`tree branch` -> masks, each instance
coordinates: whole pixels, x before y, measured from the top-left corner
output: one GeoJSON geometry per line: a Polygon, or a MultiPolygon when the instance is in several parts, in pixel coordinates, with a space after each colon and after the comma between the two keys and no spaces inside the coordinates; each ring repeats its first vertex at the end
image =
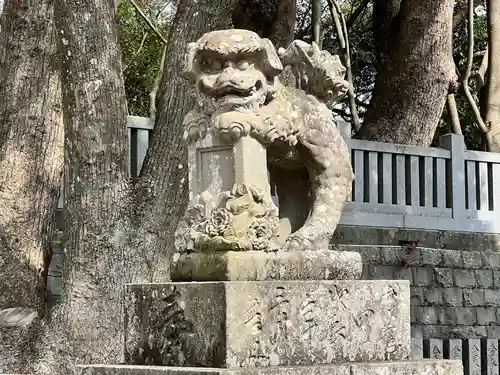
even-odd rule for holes
{"type": "Polygon", "coordinates": [[[350,16],[347,21],[346,26],[347,24],[347,28],[350,28],[356,21],[362,13],[363,13],[370,1],[371,0],[363,0],[363,1],[355,10],[350,16]]]}
{"type": "Polygon", "coordinates": [[[346,21],[336,0],[328,0],[328,4],[331,16],[334,21],[338,34],[341,47],[344,52],[344,63],[346,67],[346,72],[348,84],[348,91],[349,105],[352,116],[353,125],[356,132],[361,128],[361,124],[358,113],[357,107],[356,107],[351,64],[350,55],[350,51],[346,21]]]}
{"type": "Polygon", "coordinates": [[[147,24],[151,29],[159,38],[166,46],[167,41],[164,37],[157,29],[145,14],[140,8],[135,1],[136,0],[129,0],[132,5],[133,5],[135,9],[147,24]]]}
{"type": "Polygon", "coordinates": [[[458,111],[456,103],[455,94],[451,93],[447,95],[447,103],[451,121],[451,131],[456,134],[460,134],[461,135],[462,133],[458,111]]]}
{"type": "Polygon", "coordinates": [[[334,22],[337,32],[341,49],[344,50],[346,49],[346,43],[342,26],[341,21],[339,17],[339,13],[341,14],[338,8],[338,4],[336,4],[335,0],[328,0],[328,4],[331,16],[334,22]]]}
{"type": "Polygon", "coordinates": [[[144,33],[139,47],[134,53],[130,60],[130,64],[129,62],[123,69],[123,72],[125,72],[130,66],[137,56],[139,55],[143,48],[146,40],[149,33],[146,31],[144,33]]]}
{"type": "Polygon", "coordinates": [[[165,2],[162,6],[160,10],[156,13],[156,16],[155,17],[157,21],[159,17],[168,6],[170,5],[171,1],[165,1],[165,2]]]}
{"type": "Polygon", "coordinates": [[[156,97],[159,90],[160,85],[164,70],[164,64],[166,57],[167,45],[164,46],[160,63],[153,85],[152,89],[149,95],[150,97],[150,120],[151,124],[155,124],[156,116],[156,97]]]}
{"type": "Polygon", "coordinates": [[[481,90],[485,85],[485,80],[486,72],[488,68],[488,61],[489,57],[488,50],[487,48],[484,54],[482,61],[477,73],[473,76],[477,83],[477,91],[481,90]]]}
{"type": "MultiPolygon", "coordinates": [[[[468,13],[468,9],[469,8],[465,7],[461,9],[460,9],[453,18],[453,26],[452,26],[454,30],[462,24],[467,18],[468,13]]],[[[483,0],[474,0],[474,2],[473,7],[481,5],[482,1],[483,0]]]]}
{"type": "Polygon", "coordinates": [[[474,53],[473,56],[475,58],[480,57],[484,57],[487,52],[487,50],[482,50],[484,51],[479,51],[474,53]]]}
{"type": "Polygon", "coordinates": [[[346,112],[342,109],[337,108],[333,108],[332,111],[333,112],[339,115],[345,120],[350,122],[351,120],[352,122],[352,116],[346,112]]]}
{"type": "MultiPolygon", "coordinates": [[[[482,64],[484,63],[484,56],[486,56],[486,60],[488,55],[487,52],[487,48],[486,50],[480,51],[473,53],[473,59],[475,59],[481,57],[483,58],[481,65],[482,64]]],[[[462,74],[464,73],[467,67],[467,65],[459,65],[458,67],[458,71],[462,74]]],[[[487,67],[487,63],[486,61],[486,65],[487,67]]],[[[462,62],[461,60],[460,62],[462,62]]]]}
{"type": "Polygon", "coordinates": [[[463,89],[467,99],[469,103],[472,108],[474,115],[479,127],[483,132],[486,135],[488,150],[490,149],[490,145],[489,138],[487,135],[489,131],[488,127],[483,120],[481,116],[480,111],[474,99],[469,86],[469,79],[472,68],[473,61],[474,41],[474,0],[468,0],[468,52],[466,69],[463,75],[462,80],[463,89]]]}
{"type": "Polygon", "coordinates": [[[320,46],[320,42],[321,22],[321,12],[322,14],[321,0],[312,0],[312,11],[311,15],[312,27],[312,40],[319,46],[320,46]]]}

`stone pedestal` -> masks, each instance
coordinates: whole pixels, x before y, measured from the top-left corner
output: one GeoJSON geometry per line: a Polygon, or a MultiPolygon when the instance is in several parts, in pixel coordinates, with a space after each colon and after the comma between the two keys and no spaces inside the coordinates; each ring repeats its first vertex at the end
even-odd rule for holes
{"type": "Polygon", "coordinates": [[[322,365],[335,363],[389,360],[404,360],[410,358],[410,308],[407,298],[409,291],[409,281],[365,281],[346,280],[342,281],[295,281],[217,282],[128,285],[125,318],[126,354],[129,363],[165,365],[240,368],[277,366],[322,365]]]}
{"type": "Polygon", "coordinates": [[[352,252],[322,251],[266,252],[270,247],[259,248],[258,241],[246,246],[252,232],[240,224],[264,218],[271,220],[276,213],[266,202],[269,193],[265,163],[265,150],[250,138],[242,139],[236,144],[227,146],[207,137],[190,150],[190,170],[191,202],[202,216],[214,210],[232,210],[231,215],[205,218],[197,223],[198,238],[205,235],[203,245],[197,244],[174,257],[172,277],[174,282],[158,284],[131,284],[126,286],[125,319],[125,359],[128,366],[82,366],[77,370],[83,375],[126,374],[213,375],[463,375],[461,361],[410,361],[411,348],[410,325],[410,290],[408,281],[361,281],[362,262],[359,254],[352,252]],[[233,188],[239,184],[244,187],[255,186],[266,191],[263,196],[249,188],[242,193],[233,188]],[[217,206],[209,207],[214,197],[217,206]]]}
{"type": "MultiPolygon", "coordinates": [[[[187,278],[190,272],[194,279],[203,280],[219,278],[229,281],[176,282],[159,284],[131,284],[126,286],[125,327],[126,362],[135,366],[107,367],[83,367],[79,369],[84,375],[111,374],[140,374],[199,375],[203,374],[288,375],[316,374],[321,375],[446,375],[461,375],[463,371],[461,361],[409,361],[411,355],[409,288],[409,281],[367,281],[355,280],[359,275],[355,266],[350,280],[321,280],[322,275],[328,278],[327,271],[332,265],[337,253],[286,253],[268,254],[252,252],[240,253],[196,254],[177,262],[184,263],[178,270],[189,268],[189,272],[178,272],[179,278],[187,278]]],[[[357,258],[348,254],[346,259],[352,257],[354,265],[358,264],[357,258]]]]}
{"type": "Polygon", "coordinates": [[[171,268],[171,276],[173,281],[253,281],[280,280],[351,280],[360,279],[362,272],[362,260],[360,254],[356,252],[338,251],[273,252],[251,251],[230,251],[225,252],[178,254],[174,256],[171,268]]]}
{"type": "Polygon", "coordinates": [[[189,199],[192,204],[197,204],[200,194],[206,191],[215,197],[221,192],[230,191],[234,185],[242,184],[253,185],[259,188],[270,199],[270,187],[268,179],[266,151],[258,141],[251,137],[244,137],[234,144],[223,142],[216,134],[209,132],[206,137],[190,145],[188,149],[189,181],[190,190],[189,199]]]}

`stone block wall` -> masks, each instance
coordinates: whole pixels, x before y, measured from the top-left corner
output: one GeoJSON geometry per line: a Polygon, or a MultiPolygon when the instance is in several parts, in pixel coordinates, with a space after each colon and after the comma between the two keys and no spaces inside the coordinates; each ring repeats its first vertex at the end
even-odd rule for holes
{"type": "Polygon", "coordinates": [[[360,252],[364,261],[363,278],[368,280],[391,279],[403,279],[411,281],[411,311],[412,337],[437,338],[491,338],[500,339],[500,252],[459,250],[449,250],[402,246],[376,246],[372,245],[356,246],[337,245],[337,247],[360,252]]]}

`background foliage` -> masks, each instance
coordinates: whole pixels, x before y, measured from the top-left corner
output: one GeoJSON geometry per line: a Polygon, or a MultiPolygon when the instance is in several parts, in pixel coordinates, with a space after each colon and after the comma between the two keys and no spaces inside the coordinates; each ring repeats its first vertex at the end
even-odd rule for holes
{"type": "MultiPolygon", "coordinates": [[[[124,0],[118,8],[118,22],[119,38],[122,50],[123,65],[129,113],[133,115],[149,116],[149,96],[155,76],[158,72],[163,46],[159,39],[146,24],[129,1],[124,0]]],[[[374,48],[372,28],[372,1],[360,0],[345,0],[340,2],[342,11],[348,25],[354,86],[361,120],[370,100],[374,84],[376,72],[374,65],[374,48]]],[[[474,116],[463,94],[459,92],[456,96],[458,110],[467,147],[471,149],[483,149],[482,135],[475,122],[474,116]]],[[[162,34],[167,38],[169,26],[176,6],[175,1],[145,0],[138,3],[162,34]]],[[[336,31],[330,17],[326,2],[323,0],[322,35],[322,47],[335,54],[340,54],[336,31]]],[[[296,38],[311,42],[311,2],[307,0],[299,0],[296,33],[296,38]]],[[[467,53],[467,23],[464,22],[454,30],[454,60],[460,70],[465,64],[467,53]]],[[[485,50],[487,41],[486,14],[482,5],[476,8],[475,17],[475,52],[485,50]]],[[[450,133],[450,119],[446,108],[436,132],[434,146],[441,134],[450,133]]],[[[336,115],[350,121],[350,114],[346,97],[334,110],[336,115]]],[[[481,62],[481,56],[474,60],[473,74],[481,62]]],[[[457,7],[462,4],[458,0],[457,7]]]]}
{"type": "MultiPolygon", "coordinates": [[[[160,67],[161,56],[164,46],[160,39],[150,28],[129,1],[122,1],[118,7],[117,12],[117,19],[118,35],[121,48],[123,68],[129,114],[139,116],[149,116],[149,94],[152,88],[155,77],[160,67]]],[[[171,1],[150,1],[137,2],[141,8],[163,36],[167,37],[175,3],[171,1]]]]}

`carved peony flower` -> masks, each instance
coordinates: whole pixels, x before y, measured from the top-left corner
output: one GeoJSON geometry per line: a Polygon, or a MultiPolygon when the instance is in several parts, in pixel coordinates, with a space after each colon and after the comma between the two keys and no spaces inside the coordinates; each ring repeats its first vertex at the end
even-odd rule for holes
{"type": "Polygon", "coordinates": [[[248,235],[253,248],[253,250],[267,250],[269,242],[273,235],[272,229],[268,222],[264,221],[254,221],[248,232],[248,235]]]}
{"type": "Polygon", "coordinates": [[[189,226],[193,226],[199,223],[204,221],[205,217],[203,212],[204,210],[204,206],[200,204],[198,204],[188,208],[186,212],[186,221],[189,226]]]}
{"type": "Polygon", "coordinates": [[[223,234],[224,230],[228,227],[231,222],[232,218],[232,214],[227,209],[223,208],[215,209],[209,219],[205,223],[205,233],[213,237],[223,234]]]}

